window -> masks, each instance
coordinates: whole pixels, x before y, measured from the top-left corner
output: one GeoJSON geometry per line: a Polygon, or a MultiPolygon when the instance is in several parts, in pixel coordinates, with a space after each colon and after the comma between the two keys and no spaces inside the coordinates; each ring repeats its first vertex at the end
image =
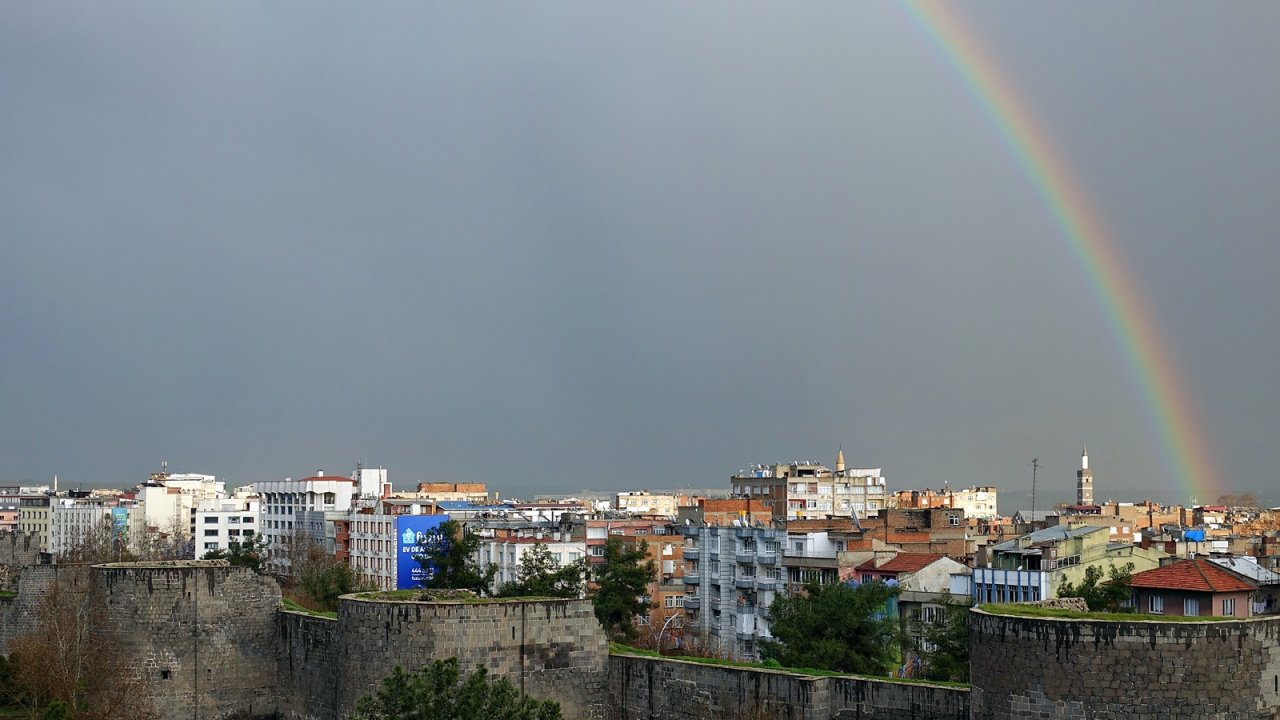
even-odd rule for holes
{"type": "Polygon", "coordinates": [[[1163,597],[1158,595],[1152,595],[1149,599],[1149,611],[1154,614],[1163,614],[1164,610],[1163,603],[1163,597]]]}
{"type": "Polygon", "coordinates": [[[954,514],[948,514],[948,522],[950,526],[958,526],[960,523],[960,519],[958,515],[954,514]]]}
{"type": "Polygon", "coordinates": [[[216,529],[207,529],[203,532],[205,537],[216,537],[220,532],[216,529]]]}
{"type": "Polygon", "coordinates": [[[255,519],[251,516],[246,516],[241,518],[242,522],[246,524],[250,524],[254,523],[255,519]]]}
{"type": "Polygon", "coordinates": [[[600,557],[604,556],[605,547],[598,545],[590,547],[590,555],[594,557],[600,557]]]}
{"type": "Polygon", "coordinates": [[[240,530],[236,529],[229,529],[228,531],[228,535],[230,536],[237,537],[240,535],[240,530]]]}
{"type": "Polygon", "coordinates": [[[254,530],[250,529],[246,529],[242,531],[244,536],[251,536],[254,534],[254,530]]]}
{"type": "Polygon", "coordinates": [[[1184,598],[1183,616],[1196,616],[1200,615],[1199,598],[1184,598]]]}
{"type": "Polygon", "coordinates": [[[205,524],[218,524],[219,518],[215,516],[206,516],[204,520],[205,524]]]}
{"type": "Polygon", "coordinates": [[[1235,616],[1235,598],[1224,598],[1222,602],[1222,616],[1235,616]]]}

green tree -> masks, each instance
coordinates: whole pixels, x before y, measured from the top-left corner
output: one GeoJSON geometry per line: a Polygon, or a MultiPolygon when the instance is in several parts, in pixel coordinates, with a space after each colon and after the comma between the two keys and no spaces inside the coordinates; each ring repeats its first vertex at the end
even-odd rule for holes
{"type": "Polygon", "coordinates": [[[264,567],[269,556],[264,535],[252,535],[242,541],[231,541],[228,545],[228,550],[217,549],[206,552],[202,558],[207,560],[226,559],[233,566],[247,567],[260,574],[264,572],[264,567]]]}
{"type": "Polygon", "coordinates": [[[887,605],[899,590],[878,581],[871,581],[855,587],[844,583],[808,583],[801,594],[778,597],[770,607],[772,641],[761,641],[763,658],[777,660],[782,666],[815,668],[852,673],[882,675],[899,662],[898,623],[887,616],[887,605]]]}
{"type": "Polygon", "coordinates": [[[923,661],[923,679],[959,682],[969,682],[969,643],[968,606],[958,602],[945,604],[941,609],[940,616],[933,622],[921,622],[923,642],[916,649],[920,654],[923,661]]]}
{"type": "Polygon", "coordinates": [[[628,643],[633,642],[638,634],[634,624],[634,618],[647,612],[650,606],[647,590],[656,573],[656,565],[649,558],[645,545],[640,542],[630,543],[617,536],[609,536],[604,547],[604,563],[596,569],[596,586],[591,596],[596,616],[610,637],[628,643]]]}
{"type": "Polygon", "coordinates": [[[502,597],[537,596],[572,598],[581,598],[584,589],[586,572],[586,563],[583,558],[561,566],[552,555],[546,544],[539,542],[530,547],[521,557],[515,581],[502,586],[497,595],[502,597]]]}
{"type": "Polygon", "coordinates": [[[1104,581],[1102,569],[1098,566],[1092,565],[1085,568],[1085,576],[1078,586],[1063,579],[1057,596],[1061,598],[1076,597],[1084,599],[1090,611],[1097,612],[1123,612],[1129,609],[1123,606],[1130,600],[1133,563],[1128,563],[1122,567],[1111,566],[1108,571],[1108,579],[1104,581]]]}
{"type": "Polygon", "coordinates": [[[426,552],[416,558],[422,566],[427,579],[422,586],[427,589],[461,589],[474,591],[478,594],[490,593],[497,567],[491,564],[483,566],[475,559],[481,538],[467,530],[455,520],[450,519],[444,522],[432,532],[432,536],[424,545],[426,552]]]}
{"type": "Polygon", "coordinates": [[[415,673],[407,673],[397,666],[389,677],[384,678],[378,691],[359,700],[349,720],[562,720],[559,704],[553,701],[538,701],[521,694],[506,677],[491,681],[482,665],[463,681],[457,658],[436,661],[415,673]]]}

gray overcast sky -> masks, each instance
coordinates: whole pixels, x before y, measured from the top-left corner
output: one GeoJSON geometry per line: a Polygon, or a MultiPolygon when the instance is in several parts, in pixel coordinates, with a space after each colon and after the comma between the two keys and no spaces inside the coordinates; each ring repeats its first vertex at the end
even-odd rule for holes
{"type": "MultiPolygon", "coordinates": [[[[398,488],[422,480],[487,482],[507,495],[594,489],[726,486],[729,474],[752,463],[805,458],[832,462],[841,443],[852,466],[884,467],[893,488],[992,483],[1009,495],[1026,489],[1039,456],[1041,503],[1070,497],[1081,444],[1088,442],[1100,497],[1186,501],[1187,488],[1170,476],[1160,437],[1102,301],[995,129],[908,15],[892,3],[261,3],[6,3],[0,20],[0,479],[127,485],[158,468],[217,474],[234,484],[352,468],[357,460],[388,467],[398,488]]],[[[1267,2],[981,3],[954,6],[1003,69],[1092,200],[1182,369],[1226,489],[1279,502],[1280,288],[1280,4],[1267,2]]]]}

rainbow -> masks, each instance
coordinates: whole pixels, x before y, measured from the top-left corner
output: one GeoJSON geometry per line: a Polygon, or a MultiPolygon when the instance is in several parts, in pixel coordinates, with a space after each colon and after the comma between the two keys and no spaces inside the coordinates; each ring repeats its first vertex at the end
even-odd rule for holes
{"type": "Polygon", "coordinates": [[[1153,313],[1123,265],[1096,212],[1041,125],[977,37],[955,12],[951,3],[904,0],[900,6],[936,47],[944,64],[953,71],[998,132],[1000,139],[1015,159],[1065,241],[1081,263],[1119,344],[1124,350],[1162,444],[1166,471],[1177,477],[1187,497],[1210,501],[1217,496],[1215,478],[1205,433],[1198,428],[1190,394],[1158,330],[1153,313]]]}

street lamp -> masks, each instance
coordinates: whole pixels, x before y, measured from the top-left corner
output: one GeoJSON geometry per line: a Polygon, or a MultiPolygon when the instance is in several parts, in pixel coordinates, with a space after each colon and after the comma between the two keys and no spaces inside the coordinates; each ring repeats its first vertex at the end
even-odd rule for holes
{"type": "Polygon", "coordinates": [[[663,647],[662,642],[664,634],[673,621],[682,618],[682,614],[673,614],[665,621],[660,630],[657,639],[657,651],[660,656],[662,653],[663,647]]]}

